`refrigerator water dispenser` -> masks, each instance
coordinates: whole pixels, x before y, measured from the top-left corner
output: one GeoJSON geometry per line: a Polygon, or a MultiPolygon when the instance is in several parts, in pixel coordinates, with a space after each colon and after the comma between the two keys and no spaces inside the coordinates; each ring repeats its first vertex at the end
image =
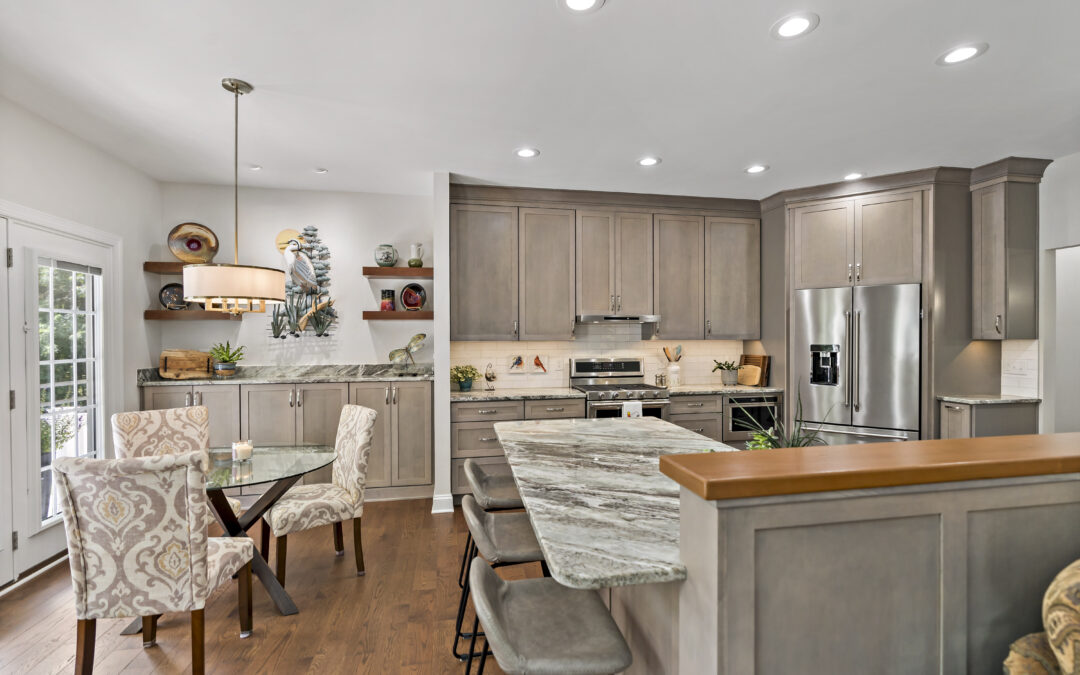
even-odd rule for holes
{"type": "Polygon", "coordinates": [[[811,356],[811,364],[810,385],[839,386],[839,354],[840,346],[836,344],[811,344],[810,348],[811,356]]]}

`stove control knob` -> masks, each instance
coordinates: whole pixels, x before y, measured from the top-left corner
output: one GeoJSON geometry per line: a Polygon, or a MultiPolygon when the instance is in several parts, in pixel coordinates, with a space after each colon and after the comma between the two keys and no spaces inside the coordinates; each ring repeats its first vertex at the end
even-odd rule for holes
{"type": "Polygon", "coordinates": [[[616,391],[611,393],[611,397],[612,399],[616,399],[619,398],[620,394],[620,392],[616,391]]]}

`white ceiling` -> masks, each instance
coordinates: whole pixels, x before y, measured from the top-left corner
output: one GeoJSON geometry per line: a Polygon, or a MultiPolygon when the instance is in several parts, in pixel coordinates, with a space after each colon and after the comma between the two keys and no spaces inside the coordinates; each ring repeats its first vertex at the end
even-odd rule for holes
{"type": "Polygon", "coordinates": [[[0,0],[0,93],[164,181],[231,183],[232,98],[218,86],[223,75],[253,82],[256,93],[241,100],[241,162],[265,166],[262,172],[241,172],[244,185],[408,193],[430,193],[432,170],[448,170],[469,181],[529,186],[757,198],[785,189],[834,181],[851,171],[879,174],[937,165],[974,166],[1010,155],[1056,158],[1080,150],[1080,2],[995,0],[806,0],[608,0],[602,11],[579,17],[557,8],[555,0],[189,0],[182,2],[52,0],[0,0]],[[779,42],[768,35],[772,22],[796,9],[820,14],[819,29],[800,39],[779,42]],[[934,60],[952,45],[988,41],[989,52],[969,63],[939,68],[934,60]],[[523,144],[541,148],[541,157],[526,162],[512,155],[523,144]],[[652,170],[636,166],[635,159],[651,152],[664,160],[652,170]],[[770,164],[771,171],[752,177],[741,170],[754,161],[770,164]]]}

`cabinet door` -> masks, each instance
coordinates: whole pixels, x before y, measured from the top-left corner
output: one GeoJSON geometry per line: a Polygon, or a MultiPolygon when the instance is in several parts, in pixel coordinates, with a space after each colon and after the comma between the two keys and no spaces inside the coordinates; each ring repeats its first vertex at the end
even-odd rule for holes
{"type": "Polygon", "coordinates": [[[923,222],[922,191],[866,197],[855,200],[854,222],[855,226],[855,284],[860,285],[873,285],[911,283],[920,283],[922,279],[922,226],[923,222]]]}
{"type": "Polygon", "coordinates": [[[668,418],[671,423],[707,437],[716,441],[721,441],[722,431],[723,427],[721,414],[695,414],[693,415],[673,415],[668,418]]]}
{"type": "Polygon", "coordinates": [[[615,267],[616,263],[615,240],[615,214],[611,212],[578,211],[576,233],[576,299],[577,313],[583,315],[607,315],[615,312],[615,267]]]}
{"type": "Polygon", "coordinates": [[[143,410],[158,410],[186,407],[193,404],[192,391],[192,386],[171,386],[149,387],[143,387],[143,410]]]}
{"type": "Polygon", "coordinates": [[[973,275],[972,293],[973,339],[1003,340],[1005,335],[1006,304],[1006,183],[999,183],[972,191],[973,275]]]}
{"type": "Polygon", "coordinates": [[[854,205],[850,199],[792,209],[791,214],[793,281],[796,289],[838,287],[852,284],[854,277],[854,205]]]}
{"type": "Polygon", "coordinates": [[[518,340],[518,209],[514,207],[452,205],[450,239],[450,339],[455,340],[518,340]]]}
{"type": "Polygon", "coordinates": [[[971,406],[967,405],[947,403],[941,402],[940,411],[941,439],[950,439],[971,438],[971,406]]]}
{"type": "Polygon", "coordinates": [[[643,213],[618,213],[616,217],[615,253],[616,257],[616,310],[618,314],[632,316],[649,315],[654,314],[653,281],[653,228],[652,215],[643,213]]]}
{"type": "Polygon", "coordinates": [[[393,383],[392,395],[392,431],[393,435],[392,454],[392,485],[397,486],[423,485],[432,483],[433,445],[432,416],[432,392],[430,384],[426,382],[393,383]]]}
{"type": "Polygon", "coordinates": [[[520,340],[569,340],[573,338],[575,325],[575,212],[571,210],[523,208],[519,210],[519,292],[520,340]]]}
{"type": "Polygon", "coordinates": [[[355,383],[351,385],[349,399],[351,404],[363,406],[375,410],[377,415],[368,465],[366,487],[385,487],[391,485],[391,472],[392,416],[390,402],[390,382],[368,382],[366,383],[355,383]]]}
{"type": "MultiPolygon", "coordinates": [[[[321,384],[296,384],[296,418],[298,443],[305,444],[335,446],[337,430],[342,408],[348,401],[348,385],[344,383],[325,383],[321,384]]],[[[307,484],[332,482],[332,465],[304,475],[303,483],[307,484]]]]}
{"type": "Polygon", "coordinates": [[[656,334],[662,339],[704,339],[704,217],[680,216],[655,214],[654,222],[654,306],[660,318],[656,334]]]}
{"type": "Polygon", "coordinates": [[[760,338],[760,223],[755,221],[715,218],[707,218],[705,228],[705,339],[724,339],[735,340],[756,339],[760,338]]]}
{"type": "Polygon", "coordinates": [[[202,405],[207,407],[209,411],[210,439],[210,448],[231,448],[232,442],[241,440],[240,409],[240,385],[202,385],[193,387],[195,405],[202,405]]]}
{"type": "Polygon", "coordinates": [[[240,404],[241,434],[244,439],[251,439],[256,446],[283,446],[296,445],[295,389],[293,384],[240,385],[240,404]]]}

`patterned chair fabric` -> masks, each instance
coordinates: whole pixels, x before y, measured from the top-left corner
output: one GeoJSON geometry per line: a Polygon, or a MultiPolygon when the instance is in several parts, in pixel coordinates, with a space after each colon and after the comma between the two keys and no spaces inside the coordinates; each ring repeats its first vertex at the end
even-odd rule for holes
{"type": "Polygon", "coordinates": [[[1055,656],[1061,672],[1070,675],[1080,674],[1080,559],[1069,565],[1058,574],[1045,592],[1042,607],[1044,627],[1049,645],[1055,656]]]}
{"type": "Polygon", "coordinates": [[[332,469],[333,484],[294,485],[264,516],[276,538],[294,532],[362,517],[366,476],[377,414],[375,410],[355,405],[347,405],[343,407],[336,438],[336,455],[332,469]]]}
{"type": "Polygon", "coordinates": [[[252,559],[254,549],[251,540],[229,539],[223,541],[207,538],[208,515],[205,485],[207,453],[195,452],[109,460],[82,458],[59,458],[52,465],[63,511],[78,620],[147,616],[202,609],[210,592],[252,559]]]}
{"type": "Polygon", "coordinates": [[[1004,663],[1004,675],[1061,675],[1057,660],[1045,633],[1033,633],[1021,638],[1010,645],[1010,651],[1004,663]]]}
{"type": "MultiPolygon", "coordinates": [[[[111,417],[115,453],[118,458],[153,456],[198,451],[207,452],[209,447],[209,412],[205,406],[190,406],[181,408],[117,413],[111,417]]],[[[234,515],[240,515],[243,507],[238,499],[226,497],[234,515]]]]}

